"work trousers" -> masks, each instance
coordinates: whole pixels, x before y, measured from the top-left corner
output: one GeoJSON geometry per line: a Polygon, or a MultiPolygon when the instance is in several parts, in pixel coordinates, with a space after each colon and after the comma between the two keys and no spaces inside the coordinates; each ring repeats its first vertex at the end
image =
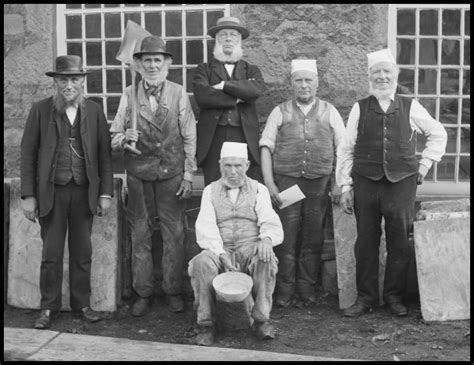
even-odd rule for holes
{"type": "Polygon", "coordinates": [[[158,217],[163,243],[162,267],[163,273],[162,289],[168,295],[176,295],[181,294],[184,268],[184,215],[185,205],[184,200],[178,198],[176,194],[182,180],[182,174],[165,180],[145,181],[127,173],[128,198],[127,203],[127,215],[131,231],[132,251],[132,284],[134,289],[140,297],[150,297],[153,293],[153,272],[152,237],[155,217],[158,217]]]}
{"type": "Polygon", "coordinates": [[[279,261],[279,269],[277,279],[277,294],[283,296],[292,296],[297,291],[303,299],[315,293],[316,284],[321,266],[321,255],[324,242],[324,228],[328,199],[330,175],[314,179],[298,178],[275,174],[275,182],[280,191],[297,184],[304,194],[306,198],[283,209],[276,209],[280,217],[284,232],[284,242],[274,248],[279,261]]]}
{"type": "Polygon", "coordinates": [[[356,263],[356,283],[359,301],[368,306],[376,306],[379,302],[379,249],[382,230],[381,223],[383,216],[385,223],[386,249],[387,253],[383,293],[383,299],[385,303],[401,302],[405,292],[409,257],[409,233],[413,223],[414,215],[416,191],[416,175],[413,175],[393,184],[384,177],[380,180],[374,181],[353,173],[354,207],[357,229],[357,238],[354,248],[356,263]]]}
{"type": "MultiPolygon", "coordinates": [[[[278,259],[272,254],[272,259],[268,262],[261,261],[253,252],[256,242],[241,244],[237,244],[233,247],[228,247],[224,246],[225,251],[240,265],[240,271],[248,274],[252,277],[253,281],[252,295],[254,302],[253,308],[247,308],[253,319],[258,322],[265,322],[269,320],[272,307],[272,296],[275,288],[276,276],[278,269],[278,259]]],[[[203,250],[189,262],[188,272],[191,279],[191,283],[194,293],[194,307],[197,312],[197,324],[200,326],[211,326],[215,324],[215,293],[212,283],[213,279],[220,273],[224,272],[224,268],[220,261],[219,256],[209,250],[203,250]]]]}
{"type": "Polygon", "coordinates": [[[92,248],[91,241],[91,235],[93,220],[93,216],[90,210],[88,200],[88,185],[76,185],[73,181],[65,185],[55,185],[54,202],[52,209],[47,216],[39,218],[41,229],[41,236],[43,244],[40,274],[41,309],[47,309],[55,311],[59,311],[61,307],[64,251],[66,232],[68,232],[69,268],[70,306],[74,311],[89,306],[91,288],[90,281],[92,248]]]}
{"type": "MultiPolygon", "coordinates": [[[[222,146],[225,141],[234,142],[247,143],[242,127],[224,126],[217,125],[214,136],[207,155],[201,165],[204,176],[204,182],[207,187],[211,182],[219,180],[221,176],[220,167],[219,163],[222,146]]],[[[260,168],[253,160],[249,154],[250,166],[247,172],[247,176],[261,182],[263,181],[260,168]]]]}

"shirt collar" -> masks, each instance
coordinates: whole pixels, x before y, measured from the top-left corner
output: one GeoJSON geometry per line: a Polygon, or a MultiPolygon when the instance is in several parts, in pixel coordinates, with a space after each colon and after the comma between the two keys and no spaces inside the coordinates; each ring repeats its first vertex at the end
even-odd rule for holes
{"type": "Polygon", "coordinates": [[[312,107],[316,102],[316,96],[310,104],[303,104],[299,103],[296,99],[296,102],[297,106],[301,109],[308,109],[312,107]]]}
{"type": "MultiPolygon", "coordinates": [[[[393,92],[389,97],[391,101],[394,101],[395,96],[395,92],[393,92]]],[[[377,100],[377,101],[381,102],[379,101],[382,100],[374,96],[377,100]]]]}

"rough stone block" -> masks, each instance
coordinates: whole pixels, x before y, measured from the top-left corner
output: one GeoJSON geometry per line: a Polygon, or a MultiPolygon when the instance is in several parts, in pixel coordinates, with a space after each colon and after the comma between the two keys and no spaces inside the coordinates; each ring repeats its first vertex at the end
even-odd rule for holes
{"type": "MultiPolygon", "coordinates": [[[[357,236],[356,220],[354,214],[350,215],[344,213],[340,205],[333,205],[333,215],[334,235],[337,269],[337,278],[339,293],[339,307],[343,309],[347,308],[354,303],[357,297],[356,280],[356,267],[354,251],[354,247],[357,236]]],[[[383,304],[382,294],[386,260],[386,246],[384,229],[382,229],[382,234],[379,252],[379,303],[383,304]]]]}
{"type": "Polygon", "coordinates": [[[253,319],[250,315],[254,304],[252,293],[247,298],[240,302],[236,302],[230,303],[218,300],[216,300],[216,306],[215,310],[216,316],[216,326],[221,330],[237,330],[250,328],[253,323],[253,319]]]}
{"type": "Polygon", "coordinates": [[[465,218],[425,221],[414,221],[414,237],[421,310],[425,321],[438,321],[470,319],[470,219],[465,218]]]}
{"type": "MultiPolygon", "coordinates": [[[[10,191],[10,221],[9,244],[8,289],[7,300],[9,305],[21,308],[39,309],[40,303],[39,277],[42,249],[42,241],[40,237],[40,227],[38,223],[33,223],[24,218],[20,205],[20,179],[12,179],[10,191]]],[[[92,242],[93,248],[91,274],[91,292],[90,303],[92,308],[99,311],[115,311],[121,302],[120,289],[120,249],[121,225],[119,219],[121,214],[122,204],[121,194],[122,180],[114,177],[114,195],[111,208],[108,215],[104,217],[94,217],[92,232],[92,242]]],[[[68,249],[66,243],[63,265],[62,310],[70,310],[69,297],[68,249]]]]}

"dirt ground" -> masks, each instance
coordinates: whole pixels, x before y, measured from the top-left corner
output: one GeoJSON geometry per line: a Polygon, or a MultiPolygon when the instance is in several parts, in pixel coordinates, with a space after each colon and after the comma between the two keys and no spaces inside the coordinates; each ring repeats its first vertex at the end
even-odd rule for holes
{"type": "MultiPolygon", "coordinates": [[[[407,303],[409,307],[409,315],[405,317],[394,317],[383,307],[374,309],[372,313],[364,315],[356,319],[343,317],[336,296],[320,291],[317,304],[306,307],[299,303],[287,308],[274,308],[271,315],[277,334],[275,340],[258,341],[252,330],[221,331],[217,334],[215,346],[338,358],[349,359],[391,361],[470,361],[470,320],[425,323],[422,318],[419,303],[416,298],[407,303]]],[[[52,324],[51,330],[62,332],[182,344],[195,344],[195,312],[192,308],[191,298],[187,299],[186,312],[177,314],[168,311],[163,297],[155,297],[151,312],[140,318],[133,317],[128,311],[133,299],[126,301],[119,311],[112,313],[103,313],[104,321],[92,324],[85,323],[68,312],[62,312],[57,315],[52,324]]],[[[4,314],[4,327],[31,328],[38,314],[37,310],[18,309],[5,305],[4,314]]]]}

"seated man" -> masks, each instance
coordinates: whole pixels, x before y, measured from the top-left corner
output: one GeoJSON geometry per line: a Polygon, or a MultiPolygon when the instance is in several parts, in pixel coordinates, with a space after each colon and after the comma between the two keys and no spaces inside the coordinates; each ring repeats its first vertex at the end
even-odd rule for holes
{"type": "Polygon", "coordinates": [[[252,294],[255,302],[251,314],[255,322],[258,337],[262,339],[275,338],[274,328],[269,322],[272,305],[272,295],[275,287],[278,262],[272,248],[283,241],[283,232],[280,219],[272,207],[269,192],[265,186],[246,176],[249,165],[246,143],[224,142],[220,156],[221,178],[204,188],[202,198],[200,211],[196,221],[196,233],[197,243],[203,250],[190,261],[188,270],[195,297],[194,306],[197,311],[197,321],[200,331],[197,337],[197,345],[213,345],[215,335],[214,292],[211,281],[222,271],[241,271],[249,274],[253,280],[252,294]]]}

